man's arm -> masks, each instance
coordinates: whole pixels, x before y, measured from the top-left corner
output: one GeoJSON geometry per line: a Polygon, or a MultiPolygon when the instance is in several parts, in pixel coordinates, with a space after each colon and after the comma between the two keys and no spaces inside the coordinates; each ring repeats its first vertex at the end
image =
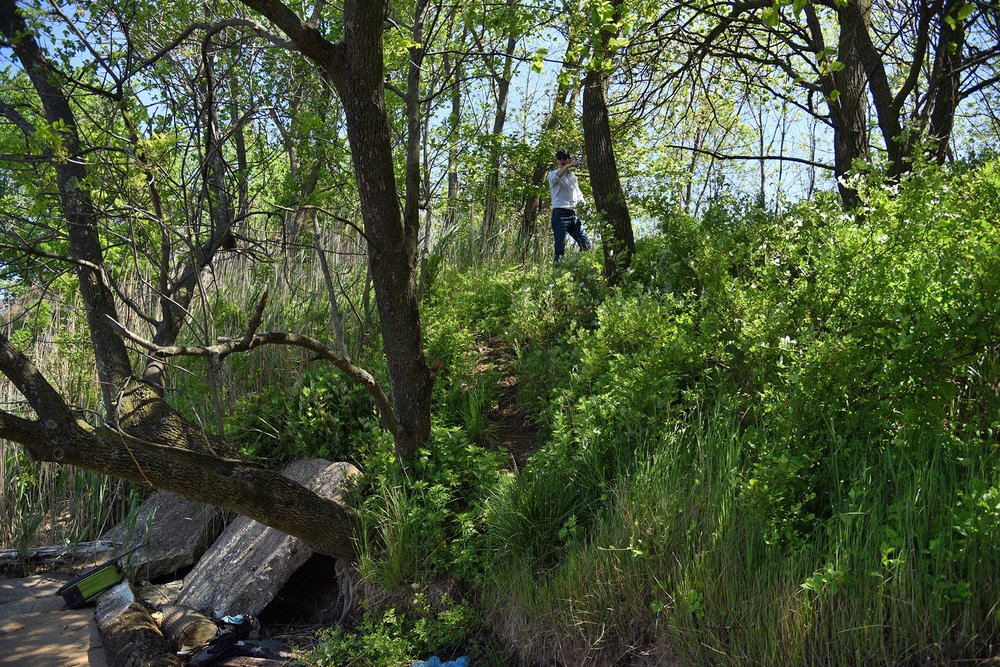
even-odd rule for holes
{"type": "Polygon", "coordinates": [[[571,167],[577,166],[581,166],[583,163],[577,160],[575,160],[561,166],[557,171],[557,177],[561,178],[570,171],[571,167]]]}

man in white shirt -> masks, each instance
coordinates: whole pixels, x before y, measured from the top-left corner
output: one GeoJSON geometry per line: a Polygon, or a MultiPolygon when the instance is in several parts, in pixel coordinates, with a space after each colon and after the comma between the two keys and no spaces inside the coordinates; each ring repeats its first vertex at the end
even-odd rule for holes
{"type": "Polygon", "coordinates": [[[586,233],[576,212],[576,206],[584,199],[576,176],[571,169],[584,163],[573,159],[568,150],[559,150],[556,154],[556,160],[559,166],[548,174],[551,197],[552,215],[551,221],[554,237],[555,248],[554,259],[557,263],[564,253],[567,232],[583,251],[592,249],[592,244],[586,233]]]}

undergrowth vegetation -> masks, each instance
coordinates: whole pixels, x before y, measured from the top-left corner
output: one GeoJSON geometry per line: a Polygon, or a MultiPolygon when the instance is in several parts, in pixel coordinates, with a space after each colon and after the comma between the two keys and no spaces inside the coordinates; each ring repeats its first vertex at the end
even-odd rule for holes
{"type": "Polygon", "coordinates": [[[605,664],[645,654],[656,661],[675,656],[684,664],[906,664],[968,659],[990,654],[998,638],[1000,589],[993,574],[1000,568],[1000,479],[997,466],[1000,371],[1000,250],[994,213],[1000,197],[1000,176],[994,163],[977,171],[951,172],[929,167],[891,186],[860,181],[864,206],[847,214],[831,198],[803,203],[778,217],[739,197],[719,199],[700,220],[664,210],[659,234],[641,240],[630,280],[614,291],[604,287],[595,255],[574,255],[558,269],[517,267],[439,272],[426,312],[428,330],[471,331],[476,338],[502,337],[516,350],[522,402],[530,407],[546,442],[523,472],[503,474],[484,502],[485,574],[474,578],[488,625],[519,657],[538,664],[605,664]]]}
{"type": "MultiPolygon", "coordinates": [[[[846,213],[831,194],[776,214],[741,196],[722,196],[698,219],[667,207],[648,211],[658,222],[657,232],[639,240],[632,269],[621,285],[610,290],[601,275],[600,253],[569,253],[560,265],[431,260],[422,312],[427,358],[443,360],[434,389],[433,439],[405,472],[393,459],[391,438],[379,426],[369,397],[327,365],[297,361],[285,351],[231,361],[222,397],[226,432],[250,455],[272,466],[308,455],[354,461],[366,474],[354,500],[361,511],[358,567],[365,599],[348,625],[324,632],[312,658],[317,664],[403,665],[428,655],[472,655],[478,664],[697,664],[909,665],[989,657],[1000,639],[1000,319],[1000,163],[972,169],[919,168],[896,184],[859,178],[860,208],[846,213]],[[483,361],[483,345],[510,351],[519,397],[539,434],[539,449],[522,469],[513,469],[489,418],[497,400],[498,373],[483,361]]],[[[272,295],[287,320],[281,328],[321,335],[329,310],[303,311],[272,295]]],[[[367,334],[347,331],[357,361],[384,378],[377,349],[361,345],[367,334]]],[[[207,391],[198,373],[174,375],[174,385],[197,405],[207,391]]]]}

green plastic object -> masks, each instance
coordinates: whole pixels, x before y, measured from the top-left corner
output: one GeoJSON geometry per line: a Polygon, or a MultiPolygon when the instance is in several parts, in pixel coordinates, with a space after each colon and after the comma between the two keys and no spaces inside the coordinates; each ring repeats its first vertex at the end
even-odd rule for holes
{"type": "Polygon", "coordinates": [[[118,565],[118,559],[114,559],[90,569],[66,584],[58,590],[57,594],[61,595],[70,609],[78,609],[91,603],[102,593],[121,582],[125,577],[118,565]]]}

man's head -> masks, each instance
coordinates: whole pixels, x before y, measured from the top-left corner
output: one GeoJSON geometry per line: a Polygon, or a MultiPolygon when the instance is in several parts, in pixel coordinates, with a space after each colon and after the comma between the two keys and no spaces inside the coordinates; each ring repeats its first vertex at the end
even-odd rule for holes
{"type": "Polygon", "coordinates": [[[561,149],[556,152],[556,158],[557,162],[562,162],[571,160],[571,155],[569,151],[564,149],[561,149]]]}

